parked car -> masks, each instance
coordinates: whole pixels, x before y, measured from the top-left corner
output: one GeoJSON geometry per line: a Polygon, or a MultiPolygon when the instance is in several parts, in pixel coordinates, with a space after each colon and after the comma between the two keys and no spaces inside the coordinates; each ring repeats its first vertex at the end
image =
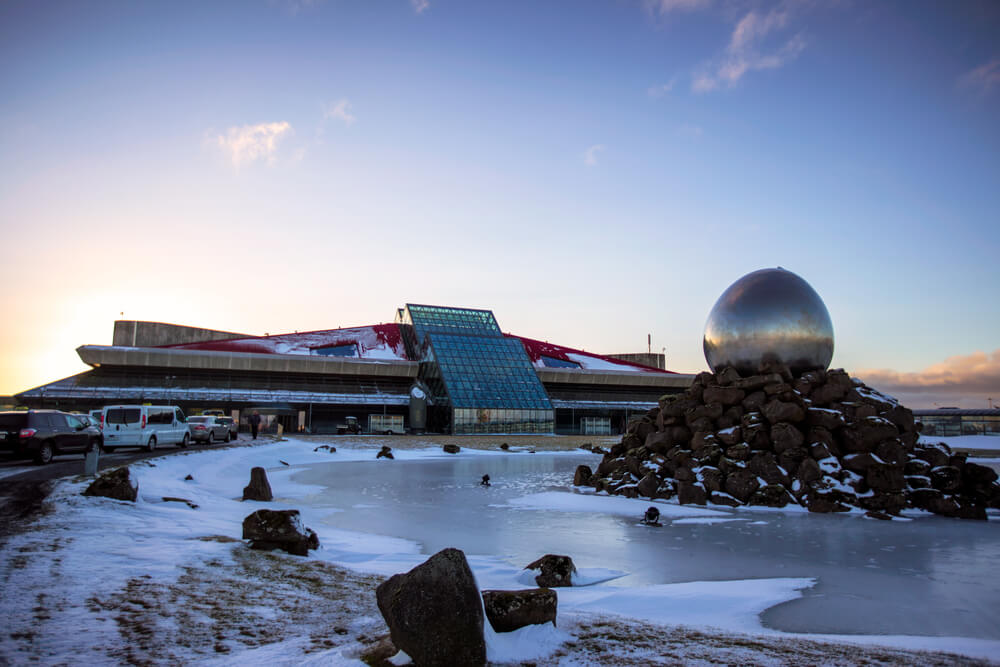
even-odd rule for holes
{"type": "Polygon", "coordinates": [[[211,409],[207,410],[203,410],[201,414],[205,416],[224,416],[227,414],[223,410],[217,409],[211,409]]]}
{"type": "Polygon", "coordinates": [[[99,409],[91,410],[88,413],[94,425],[100,429],[103,429],[103,409],[99,409]]]}
{"type": "Polygon", "coordinates": [[[87,426],[92,426],[99,429],[98,422],[93,419],[89,414],[79,413],[70,413],[72,416],[77,418],[87,426]]]}
{"type": "Polygon", "coordinates": [[[239,424],[231,417],[218,417],[219,420],[227,425],[229,429],[229,441],[234,440],[238,438],[238,430],[239,424]]]}
{"type": "Polygon", "coordinates": [[[12,453],[19,458],[31,458],[38,464],[48,464],[56,454],[61,454],[88,451],[92,448],[100,448],[102,444],[102,436],[99,429],[86,425],[75,416],[54,410],[30,410],[22,411],[0,412],[0,449],[12,453]]]}
{"type": "Polygon", "coordinates": [[[187,420],[179,407],[172,406],[124,405],[104,406],[102,414],[104,445],[105,450],[110,452],[119,447],[130,446],[144,448],[148,451],[152,451],[159,445],[175,444],[186,448],[192,437],[188,427],[187,420]]]}
{"type": "Polygon", "coordinates": [[[230,439],[230,430],[228,425],[222,421],[222,417],[200,415],[188,418],[188,422],[190,426],[192,439],[196,442],[206,442],[211,445],[218,441],[228,442],[230,439]]]}

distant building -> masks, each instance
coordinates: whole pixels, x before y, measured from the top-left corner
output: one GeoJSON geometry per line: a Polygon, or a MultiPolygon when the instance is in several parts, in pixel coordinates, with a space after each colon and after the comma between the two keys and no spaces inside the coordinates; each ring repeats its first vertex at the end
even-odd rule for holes
{"type": "Polygon", "coordinates": [[[80,411],[112,403],[163,402],[180,405],[190,412],[219,407],[243,420],[253,409],[284,426],[286,431],[334,432],[349,415],[359,419],[363,428],[375,430],[393,415],[403,416],[406,429],[448,433],[565,433],[608,434],[620,432],[629,418],[653,408],[660,396],[685,390],[694,377],[649,365],[502,333],[492,311],[413,304],[398,309],[393,323],[271,336],[251,336],[155,322],[116,321],[112,346],[84,345],[76,350],[92,370],[19,393],[15,398],[24,405],[80,411]]]}
{"type": "Polygon", "coordinates": [[[946,437],[965,435],[979,435],[1000,436],[1000,409],[974,409],[941,408],[930,410],[913,410],[914,418],[923,424],[922,435],[946,437]]]}

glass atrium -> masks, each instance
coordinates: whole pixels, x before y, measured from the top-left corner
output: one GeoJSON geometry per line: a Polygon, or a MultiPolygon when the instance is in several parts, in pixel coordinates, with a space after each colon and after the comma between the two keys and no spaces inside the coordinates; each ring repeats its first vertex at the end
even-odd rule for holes
{"type": "Polygon", "coordinates": [[[434,404],[447,410],[451,433],[457,434],[482,433],[551,433],[554,429],[554,412],[546,392],[520,342],[503,335],[491,311],[408,304],[398,314],[397,321],[404,326],[404,339],[411,357],[421,361],[420,377],[430,389],[434,404]]]}

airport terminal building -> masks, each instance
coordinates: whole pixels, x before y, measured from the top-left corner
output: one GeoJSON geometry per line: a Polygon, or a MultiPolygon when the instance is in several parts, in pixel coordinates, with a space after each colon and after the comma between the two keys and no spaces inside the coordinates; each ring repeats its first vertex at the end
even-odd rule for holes
{"type": "Polygon", "coordinates": [[[181,406],[190,413],[218,407],[244,421],[256,409],[270,422],[282,423],[286,431],[333,432],[349,417],[356,417],[365,431],[377,431],[392,423],[394,431],[452,433],[523,433],[608,434],[620,432],[631,415],[649,410],[663,394],[680,392],[689,386],[694,376],[664,371],[662,355],[600,355],[502,332],[491,310],[410,304],[398,309],[393,323],[282,335],[252,336],[155,322],[116,321],[112,345],[83,345],[76,350],[91,370],[16,394],[17,402],[28,407],[83,411],[115,403],[167,403],[181,406]]]}

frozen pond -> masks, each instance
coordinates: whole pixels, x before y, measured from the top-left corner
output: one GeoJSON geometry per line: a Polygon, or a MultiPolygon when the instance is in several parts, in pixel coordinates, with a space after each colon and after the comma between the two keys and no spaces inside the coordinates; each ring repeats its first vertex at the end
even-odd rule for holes
{"type": "Polygon", "coordinates": [[[660,529],[638,524],[643,505],[633,514],[612,513],[618,498],[570,496],[573,471],[580,462],[595,467],[600,458],[589,454],[537,454],[455,456],[425,460],[370,461],[316,464],[295,474],[294,481],[326,487],[308,500],[316,510],[330,509],[323,522],[338,529],[405,538],[419,543],[427,555],[446,547],[458,547],[470,555],[494,556],[520,568],[545,553],[569,554],[580,568],[610,568],[630,573],[615,584],[639,587],[651,584],[785,577],[813,577],[818,582],[798,599],[772,607],[762,615],[763,625],[776,630],[801,633],[954,636],[1000,639],[1000,583],[993,573],[1000,556],[1000,521],[975,522],[923,516],[911,521],[880,522],[853,515],[819,515],[790,511],[761,511],[691,508],[689,518],[666,520],[660,529]],[[597,502],[598,511],[566,511],[576,501],[597,502]],[[490,475],[493,485],[484,488],[479,482],[484,473],[490,475]]]}

